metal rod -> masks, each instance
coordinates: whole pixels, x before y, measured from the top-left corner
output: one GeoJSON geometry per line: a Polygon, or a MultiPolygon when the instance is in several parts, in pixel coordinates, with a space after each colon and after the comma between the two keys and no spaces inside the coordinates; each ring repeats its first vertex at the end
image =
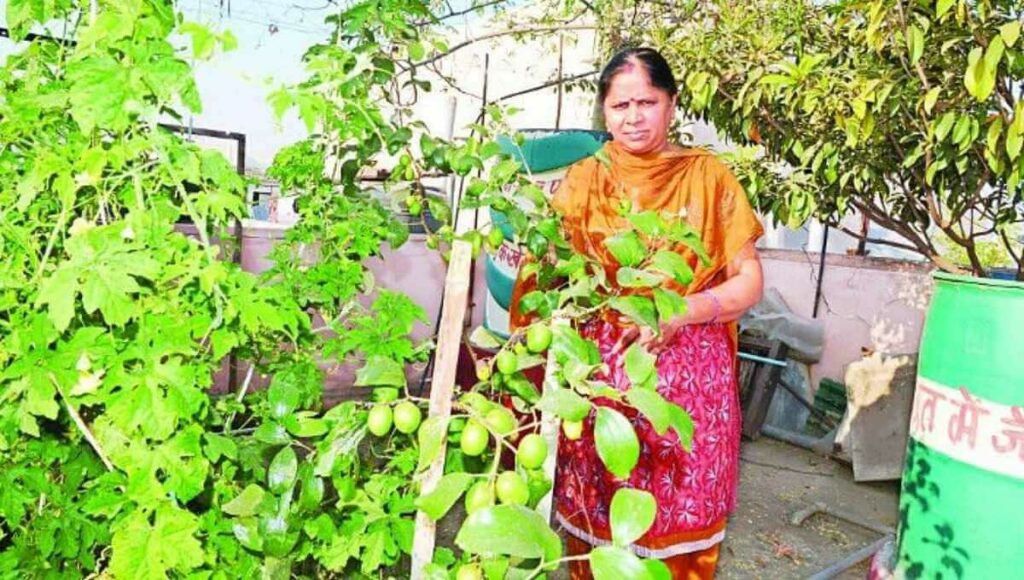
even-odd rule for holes
{"type": "Polygon", "coordinates": [[[886,535],[880,539],[853,552],[847,556],[810,576],[807,580],[828,580],[836,577],[841,573],[878,552],[885,544],[893,539],[893,535],[886,535]]]}
{"type": "Polygon", "coordinates": [[[782,367],[786,367],[787,365],[786,361],[768,358],[744,352],[739,352],[738,355],[740,359],[767,364],[773,366],[782,367]]]}
{"type": "Polygon", "coordinates": [[[823,279],[826,260],[827,246],[830,226],[826,223],[824,226],[823,239],[820,254],[819,268],[818,272],[815,298],[814,302],[812,318],[817,318],[821,299],[823,279]]]}
{"type": "Polygon", "coordinates": [[[806,398],[784,379],[780,379],[778,383],[781,386],[787,391],[812,414],[825,422],[831,427],[835,427],[834,420],[823,411],[817,408],[806,398]]]}

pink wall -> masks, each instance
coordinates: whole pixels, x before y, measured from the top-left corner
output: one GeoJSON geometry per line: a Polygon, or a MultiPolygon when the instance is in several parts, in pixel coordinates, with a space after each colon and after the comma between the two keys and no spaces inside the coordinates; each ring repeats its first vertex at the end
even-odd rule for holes
{"type": "MultiPolygon", "coordinates": [[[[860,359],[864,348],[891,354],[916,353],[931,291],[930,265],[917,262],[828,254],[824,271],[819,317],[825,323],[825,348],[822,360],[811,368],[812,384],[816,387],[822,377],[843,381],[846,365],[860,359]]],[[[788,250],[761,250],[766,286],[778,289],[791,309],[799,315],[810,317],[813,311],[819,261],[819,254],[788,250]]]]}
{"type": "MultiPolygon", "coordinates": [[[[843,381],[846,365],[860,359],[865,348],[891,354],[916,353],[931,290],[930,265],[916,262],[827,254],[819,316],[824,321],[826,342],[823,358],[811,370],[813,386],[825,377],[843,381]]],[[[430,323],[417,327],[413,334],[417,340],[431,337],[440,305],[446,267],[437,253],[426,248],[422,236],[414,236],[398,251],[385,251],[381,259],[371,260],[368,266],[375,275],[378,286],[401,291],[409,295],[426,310],[430,323]]],[[[794,313],[808,317],[812,316],[818,269],[818,254],[787,250],[761,250],[767,287],[776,287],[794,313]]],[[[241,256],[247,270],[259,271],[267,266],[261,258],[282,232],[272,228],[247,228],[241,256]]],[[[485,286],[483,256],[475,263],[474,292],[472,298],[471,325],[482,325],[485,286]]]]}

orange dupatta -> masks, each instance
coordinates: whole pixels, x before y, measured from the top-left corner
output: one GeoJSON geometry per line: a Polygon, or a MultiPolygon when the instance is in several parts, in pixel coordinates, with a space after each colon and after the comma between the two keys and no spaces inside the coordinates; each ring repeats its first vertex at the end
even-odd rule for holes
{"type": "MultiPolygon", "coordinates": [[[[603,241],[628,227],[628,222],[617,213],[623,201],[629,200],[636,211],[654,210],[680,216],[698,231],[710,258],[709,265],[701,264],[695,253],[683,245],[677,249],[694,270],[694,280],[685,288],[673,288],[685,294],[692,294],[722,283],[725,279],[726,267],[746,244],[756,241],[763,233],[763,229],[742,188],[726,166],[707,150],[678,148],[645,155],[633,155],[612,141],[603,148],[611,162],[607,165],[594,156],[582,160],[571,166],[551,201],[552,207],[562,215],[564,232],[575,250],[602,263],[613,281],[617,263],[604,246],[603,241]]],[[[534,287],[535,281],[517,279],[510,306],[511,324],[514,328],[529,322],[518,309],[519,298],[534,287]]],[[[732,332],[735,346],[735,323],[732,332]]]]}

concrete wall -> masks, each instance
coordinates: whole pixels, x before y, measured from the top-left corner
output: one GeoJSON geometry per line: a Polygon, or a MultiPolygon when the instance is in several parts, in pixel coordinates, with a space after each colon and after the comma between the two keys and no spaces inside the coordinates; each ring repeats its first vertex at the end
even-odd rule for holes
{"type": "MultiPolygon", "coordinates": [[[[918,262],[831,254],[827,254],[822,281],[822,293],[818,316],[825,324],[825,348],[822,360],[811,368],[812,384],[816,387],[821,378],[843,379],[846,365],[860,359],[864,349],[890,354],[916,353],[932,287],[929,264],[918,262]]],[[[820,254],[793,250],[768,250],[761,250],[767,286],[778,289],[793,312],[810,318],[813,312],[818,275],[820,254]]]]}

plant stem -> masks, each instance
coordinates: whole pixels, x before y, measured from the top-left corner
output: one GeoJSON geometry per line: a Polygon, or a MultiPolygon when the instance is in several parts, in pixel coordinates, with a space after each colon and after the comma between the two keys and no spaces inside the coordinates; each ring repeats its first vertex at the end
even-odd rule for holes
{"type": "Polygon", "coordinates": [[[94,450],[108,471],[115,471],[114,467],[104,452],[99,442],[79,414],[71,404],[56,378],[51,372],[49,377],[62,399],[69,415],[83,436],[94,450]]]}

